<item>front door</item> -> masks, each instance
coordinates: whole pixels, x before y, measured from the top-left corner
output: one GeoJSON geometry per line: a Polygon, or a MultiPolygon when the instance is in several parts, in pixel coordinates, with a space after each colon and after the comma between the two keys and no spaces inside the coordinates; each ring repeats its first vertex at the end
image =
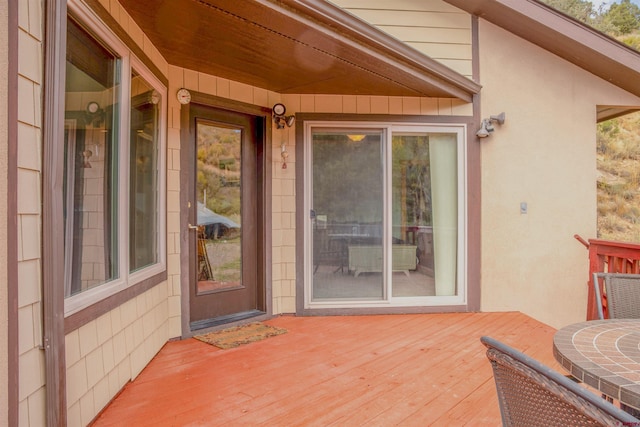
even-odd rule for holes
{"type": "Polygon", "coordinates": [[[189,197],[190,295],[190,321],[191,331],[256,316],[264,313],[264,279],[261,273],[260,247],[261,241],[263,201],[259,191],[262,182],[260,162],[264,149],[262,118],[200,105],[192,104],[190,108],[189,151],[191,162],[189,197]]]}

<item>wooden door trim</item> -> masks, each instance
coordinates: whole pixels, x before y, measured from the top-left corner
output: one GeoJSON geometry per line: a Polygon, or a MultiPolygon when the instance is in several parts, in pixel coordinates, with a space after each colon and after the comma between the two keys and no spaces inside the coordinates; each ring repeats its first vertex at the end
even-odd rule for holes
{"type": "MultiPolygon", "coordinates": [[[[264,118],[264,127],[262,131],[264,140],[263,151],[258,154],[257,163],[258,173],[262,175],[261,187],[257,188],[258,197],[262,198],[262,211],[258,213],[258,231],[262,244],[257,247],[258,264],[257,275],[262,286],[258,286],[258,305],[264,308],[265,315],[253,317],[252,320],[263,320],[272,316],[272,227],[272,141],[271,136],[272,130],[271,109],[202,93],[191,91],[191,104],[185,105],[181,106],[180,117],[180,146],[184,147],[190,140],[190,126],[191,105],[196,104],[264,118]]],[[[190,326],[190,298],[189,283],[190,279],[189,246],[189,233],[187,229],[189,218],[188,202],[189,194],[185,191],[180,191],[180,259],[181,327],[182,339],[195,335],[190,326]]],[[[180,153],[180,188],[188,188],[190,177],[189,169],[190,161],[187,149],[182,149],[180,153]]],[[[209,329],[200,329],[197,333],[205,332],[209,329]]],[[[226,323],[226,328],[234,323],[226,323]]]]}

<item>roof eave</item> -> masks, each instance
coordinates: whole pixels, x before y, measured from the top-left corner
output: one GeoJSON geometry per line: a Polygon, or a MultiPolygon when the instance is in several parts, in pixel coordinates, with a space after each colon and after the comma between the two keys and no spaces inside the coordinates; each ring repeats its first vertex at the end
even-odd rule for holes
{"type": "MultiPolygon", "coordinates": [[[[394,61],[397,67],[414,74],[420,75],[431,84],[438,86],[452,96],[468,102],[472,102],[473,96],[481,91],[481,85],[449,68],[441,63],[419,52],[397,39],[379,30],[368,23],[332,4],[323,0],[282,0],[282,3],[298,12],[298,14],[316,19],[352,39],[371,55],[382,55],[388,59],[394,61]]],[[[258,0],[270,3],[270,0],[258,0]]]]}
{"type": "Polygon", "coordinates": [[[633,49],[597,30],[537,0],[443,0],[450,4],[496,25],[551,52],[601,78],[640,97],[640,52],[633,49]]]}

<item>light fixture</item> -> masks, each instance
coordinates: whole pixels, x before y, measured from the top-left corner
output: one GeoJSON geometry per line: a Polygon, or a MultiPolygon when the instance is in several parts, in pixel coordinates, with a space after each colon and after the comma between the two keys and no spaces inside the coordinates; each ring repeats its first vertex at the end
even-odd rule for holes
{"type": "Polygon", "coordinates": [[[281,146],[281,155],[283,163],[282,164],[282,169],[286,169],[287,167],[287,161],[289,154],[287,151],[285,143],[283,142],[281,146]]]}
{"type": "Polygon", "coordinates": [[[367,135],[361,134],[348,134],[347,136],[349,140],[353,141],[354,142],[359,142],[363,140],[366,136],[367,135]]]}
{"type": "Polygon", "coordinates": [[[104,119],[105,112],[96,101],[92,101],[87,104],[85,111],[86,117],[86,122],[91,124],[95,129],[101,126],[104,119]]]}
{"type": "Polygon", "coordinates": [[[481,123],[481,128],[477,131],[476,136],[479,138],[485,138],[489,136],[490,135],[490,131],[487,127],[487,123],[491,123],[486,119],[483,119],[481,123]]]}
{"type": "Polygon", "coordinates": [[[91,150],[84,150],[81,154],[83,159],[82,163],[82,167],[85,168],[92,168],[91,164],[89,160],[93,154],[91,150]]]}
{"type": "Polygon", "coordinates": [[[485,138],[489,136],[495,130],[494,123],[498,123],[500,125],[504,124],[505,120],[505,113],[503,112],[497,115],[492,115],[487,119],[483,119],[481,123],[481,127],[476,133],[477,138],[485,138]]]}
{"type": "Polygon", "coordinates": [[[291,115],[290,115],[286,117],[285,118],[285,122],[288,127],[290,127],[294,124],[295,120],[295,116],[291,115]]]}
{"type": "Polygon", "coordinates": [[[290,127],[294,124],[295,120],[295,116],[293,115],[286,116],[286,107],[280,103],[276,103],[272,109],[273,115],[273,119],[276,125],[276,129],[283,129],[285,126],[290,127]]]}

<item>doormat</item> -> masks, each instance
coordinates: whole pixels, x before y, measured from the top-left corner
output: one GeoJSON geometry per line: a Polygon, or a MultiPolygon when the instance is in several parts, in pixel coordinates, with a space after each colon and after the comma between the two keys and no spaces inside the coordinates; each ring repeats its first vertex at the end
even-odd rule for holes
{"type": "Polygon", "coordinates": [[[222,349],[228,349],[237,347],[241,345],[259,341],[271,337],[286,333],[286,329],[276,327],[257,322],[248,324],[196,336],[194,338],[222,349]]]}

